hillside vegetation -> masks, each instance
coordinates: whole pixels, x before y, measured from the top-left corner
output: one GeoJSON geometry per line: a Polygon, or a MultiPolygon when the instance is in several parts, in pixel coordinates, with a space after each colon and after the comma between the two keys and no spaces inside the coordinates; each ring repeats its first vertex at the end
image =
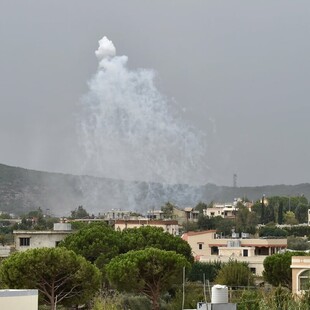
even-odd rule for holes
{"type": "Polygon", "coordinates": [[[223,202],[228,202],[237,197],[246,197],[251,200],[258,200],[263,194],[267,196],[297,196],[302,194],[310,200],[310,184],[265,186],[257,187],[230,187],[208,184],[201,186],[193,186],[184,184],[168,185],[167,184],[116,180],[105,178],[99,178],[87,176],[77,176],[66,174],[43,172],[8,166],[0,163],[0,210],[20,214],[39,208],[43,210],[49,209],[50,212],[56,215],[65,215],[78,206],[83,205],[91,212],[95,214],[102,213],[113,208],[115,209],[130,210],[142,212],[153,209],[160,209],[160,206],[169,201],[181,207],[194,206],[200,201],[208,203],[212,201],[223,202]]]}

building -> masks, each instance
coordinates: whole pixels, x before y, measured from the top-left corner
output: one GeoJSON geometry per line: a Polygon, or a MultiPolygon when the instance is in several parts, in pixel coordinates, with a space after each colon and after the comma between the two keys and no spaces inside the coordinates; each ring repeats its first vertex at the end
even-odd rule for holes
{"type": "Polygon", "coordinates": [[[239,198],[240,199],[235,199],[233,203],[227,203],[219,204],[221,203],[212,204],[214,205],[203,210],[203,215],[206,216],[211,217],[220,216],[224,218],[235,218],[236,214],[238,211],[238,203],[242,203],[250,212],[253,205],[253,202],[244,202],[239,198]]]}
{"type": "Polygon", "coordinates": [[[196,211],[195,209],[191,207],[187,207],[183,209],[177,208],[178,207],[173,207],[172,214],[167,217],[162,210],[154,210],[148,211],[147,217],[150,219],[159,220],[169,219],[172,220],[177,220],[180,225],[190,222],[196,222],[198,221],[199,211],[196,211]]]}
{"type": "Polygon", "coordinates": [[[16,251],[24,251],[28,249],[47,247],[56,247],[68,234],[72,233],[71,224],[67,223],[55,223],[53,230],[38,231],[26,230],[17,230],[13,231],[14,243],[16,251]]]}
{"type": "Polygon", "coordinates": [[[23,289],[19,290],[15,289],[9,289],[5,290],[0,290],[0,309],[21,310],[25,310],[23,309],[32,310],[37,310],[38,308],[38,290],[34,289],[23,289]]]}
{"type": "Polygon", "coordinates": [[[145,226],[150,226],[162,228],[165,232],[168,232],[173,235],[179,235],[179,226],[177,221],[175,220],[154,220],[144,219],[141,219],[137,220],[115,220],[115,230],[119,230],[121,231],[125,229],[133,228],[137,228],[145,226]]]}
{"type": "Polygon", "coordinates": [[[297,295],[302,294],[305,290],[309,290],[310,272],[310,256],[293,256],[291,261],[292,279],[292,293],[297,295]]]}
{"type": "Polygon", "coordinates": [[[192,249],[192,252],[196,260],[204,262],[211,261],[215,261],[227,262],[231,259],[235,259],[242,262],[248,262],[252,272],[258,275],[261,275],[263,270],[263,260],[268,256],[279,252],[279,251],[287,248],[287,239],[249,238],[249,234],[242,234],[242,238],[223,238],[218,235],[215,230],[210,230],[208,231],[190,232],[183,234],[182,238],[188,242],[192,249]]]}
{"type": "Polygon", "coordinates": [[[125,219],[130,218],[132,213],[131,211],[126,211],[118,209],[113,209],[103,214],[103,218],[107,220],[125,219]]]}

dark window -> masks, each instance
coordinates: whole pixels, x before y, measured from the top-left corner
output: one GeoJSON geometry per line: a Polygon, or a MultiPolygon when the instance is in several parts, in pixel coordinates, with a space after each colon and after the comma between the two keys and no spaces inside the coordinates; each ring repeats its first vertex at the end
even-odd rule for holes
{"type": "Polygon", "coordinates": [[[243,256],[246,257],[248,256],[248,251],[249,250],[245,249],[243,251],[243,256]]]}
{"type": "Polygon", "coordinates": [[[199,250],[202,250],[202,243],[199,243],[198,246],[199,246],[199,250]]]}
{"type": "Polygon", "coordinates": [[[19,238],[20,240],[20,246],[30,246],[30,238],[19,238]]]}
{"type": "Polygon", "coordinates": [[[56,241],[55,243],[55,247],[58,247],[61,241],[56,241]]]}
{"type": "Polygon", "coordinates": [[[250,271],[254,274],[256,274],[256,268],[250,268],[250,271]]]}
{"type": "Polygon", "coordinates": [[[212,246],[211,249],[211,255],[218,255],[219,254],[219,250],[217,246],[212,246]]]}

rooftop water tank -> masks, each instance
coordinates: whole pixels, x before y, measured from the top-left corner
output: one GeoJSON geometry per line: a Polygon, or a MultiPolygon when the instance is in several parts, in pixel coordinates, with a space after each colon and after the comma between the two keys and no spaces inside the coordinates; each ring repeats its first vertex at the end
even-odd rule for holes
{"type": "Polygon", "coordinates": [[[212,304],[227,303],[228,303],[228,287],[224,285],[217,285],[219,284],[212,286],[212,291],[211,302],[212,304]]]}

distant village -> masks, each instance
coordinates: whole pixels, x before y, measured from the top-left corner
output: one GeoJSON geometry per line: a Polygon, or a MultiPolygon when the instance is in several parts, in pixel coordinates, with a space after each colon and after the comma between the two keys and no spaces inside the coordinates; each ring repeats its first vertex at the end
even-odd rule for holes
{"type": "MultiPolygon", "coordinates": [[[[248,263],[251,272],[258,276],[262,276],[264,269],[263,265],[264,259],[268,256],[288,250],[289,229],[295,228],[310,227],[310,209],[306,206],[306,217],[302,223],[297,222],[297,210],[303,204],[299,201],[295,207],[293,202],[295,198],[291,198],[286,209],[278,196],[278,202],[273,206],[275,198],[263,197],[261,201],[255,202],[236,198],[233,202],[223,203],[214,202],[208,206],[202,202],[195,207],[180,208],[168,202],[158,210],[150,210],[145,215],[119,209],[111,210],[97,216],[91,215],[81,205],[71,212],[71,217],[54,218],[49,214],[44,213],[41,209],[34,211],[22,217],[17,217],[0,211],[1,222],[0,220],[1,236],[0,257],[4,258],[17,251],[23,251],[34,248],[55,247],[78,227],[78,223],[105,222],[116,230],[121,231],[127,229],[148,226],[160,227],[163,231],[175,236],[179,236],[190,245],[195,260],[201,262],[217,261],[226,263],[232,258],[238,261],[248,263]],[[11,239],[5,233],[11,230],[11,239]],[[256,212],[256,220],[251,216],[256,212]]],[[[293,281],[293,292],[298,294],[298,276],[293,281]]],[[[298,238],[298,242],[304,241],[303,244],[310,245],[306,235],[298,238]]],[[[300,248],[306,250],[310,248],[309,246],[300,248]]],[[[301,264],[295,263],[297,270],[301,264]]],[[[295,267],[292,265],[293,273],[295,267]]]]}

